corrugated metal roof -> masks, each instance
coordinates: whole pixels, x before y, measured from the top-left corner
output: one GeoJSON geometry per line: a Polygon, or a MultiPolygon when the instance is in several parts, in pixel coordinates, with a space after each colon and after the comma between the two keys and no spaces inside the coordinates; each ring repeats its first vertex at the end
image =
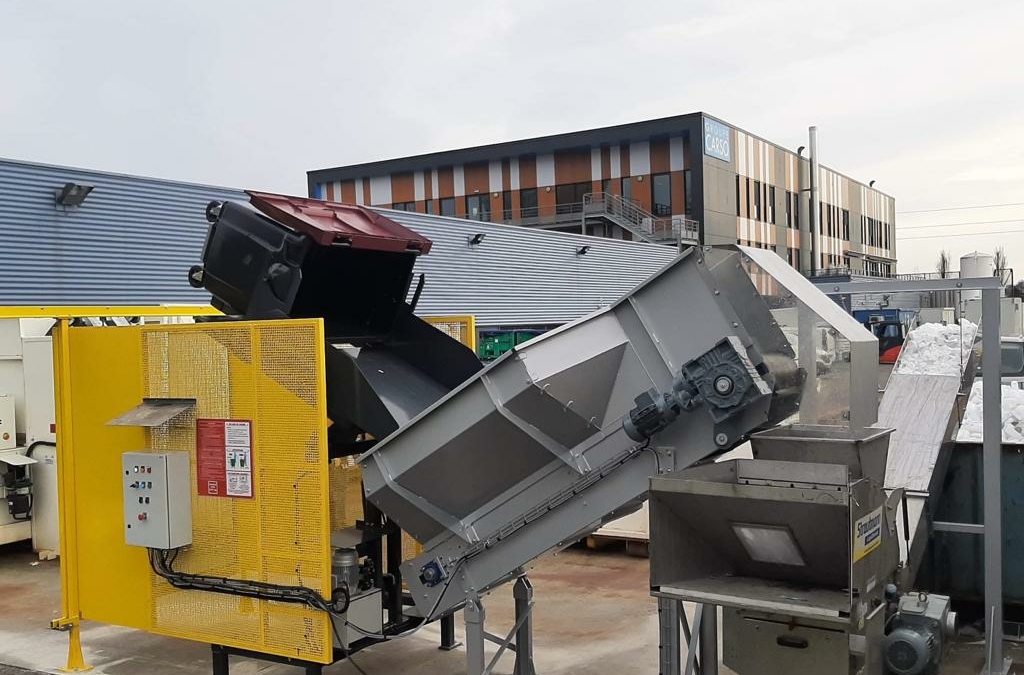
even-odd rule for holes
{"type": "Polygon", "coordinates": [[[308,236],[321,245],[344,244],[356,248],[395,252],[412,251],[425,254],[430,251],[431,241],[366,207],[284,195],[247,191],[253,206],[270,217],[308,236]]]}
{"type": "MultiPolygon", "coordinates": [[[[210,295],[187,284],[188,267],[199,263],[208,225],[203,214],[210,200],[249,200],[240,190],[0,159],[0,305],[206,303],[210,295]],[[69,181],[96,186],[81,207],[65,208],[54,204],[55,191],[69,181]]],[[[426,285],[417,309],[420,315],[474,314],[480,326],[564,323],[612,302],[676,256],[671,247],[388,210],[376,209],[391,219],[434,242],[430,254],[418,258],[416,271],[426,273],[426,285]],[[467,239],[478,232],[486,236],[479,245],[469,246],[467,239]],[[592,247],[584,256],[576,252],[583,245],[592,247]]]]}
{"type": "Polygon", "coordinates": [[[238,190],[0,159],[0,304],[123,304],[206,303],[209,295],[187,285],[187,268],[199,262],[208,226],[203,213],[209,200],[246,199],[244,193],[238,190]],[[67,208],[55,204],[55,191],[68,182],[93,185],[94,189],[81,206],[67,208]]]}
{"type": "Polygon", "coordinates": [[[611,303],[673,259],[677,253],[673,247],[474,221],[375,208],[401,224],[431,239],[433,246],[431,254],[417,259],[415,272],[426,274],[426,283],[416,311],[422,315],[473,314],[479,326],[541,324],[557,324],[567,322],[611,303]],[[467,242],[476,233],[484,234],[484,240],[475,246],[467,242]],[[576,253],[581,246],[591,247],[584,256],[576,253]]]}

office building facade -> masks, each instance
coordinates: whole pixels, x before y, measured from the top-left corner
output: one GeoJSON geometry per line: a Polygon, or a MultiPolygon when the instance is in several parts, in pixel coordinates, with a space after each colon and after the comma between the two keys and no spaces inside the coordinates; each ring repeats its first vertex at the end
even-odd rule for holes
{"type": "Polygon", "coordinates": [[[772,249],[805,273],[844,269],[860,275],[885,276],[895,272],[895,199],[869,186],[822,165],[818,170],[819,225],[813,237],[810,227],[810,170],[807,158],[706,114],[695,113],[663,119],[307,172],[310,197],[433,214],[672,244],[740,244],[772,249]]]}

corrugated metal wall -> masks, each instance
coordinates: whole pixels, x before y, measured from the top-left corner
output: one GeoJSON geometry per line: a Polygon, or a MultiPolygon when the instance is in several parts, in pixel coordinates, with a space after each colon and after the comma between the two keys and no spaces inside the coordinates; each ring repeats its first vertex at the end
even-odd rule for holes
{"type": "MultiPolygon", "coordinates": [[[[188,268],[199,261],[208,225],[203,214],[206,204],[213,199],[249,201],[243,191],[222,188],[0,159],[0,305],[206,303],[210,296],[189,286],[186,277],[188,268]],[[96,186],[81,207],[65,208],[54,204],[54,192],[69,181],[96,186]]],[[[607,239],[381,209],[388,216],[433,240],[432,253],[419,259],[416,271],[426,273],[426,286],[417,310],[422,315],[474,314],[479,326],[565,323],[610,303],[676,256],[672,247],[607,239]],[[477,232],[486,235],[481,245],[470,246],[466,239],[477,232]],[[592,247],[584,256],[575,252],[583,245],[592,247]]]]}
{"type": "Polygon", "coordinates": [[[208,302],[208,294],[192,289],[186,281],[187,269],[199,261],[208,225],[203,214],[206,204],[212,199],[247,199],[241,191],[206,186],[0,159],[0,304],[144,304],[208,302]],[[55,191],[68,182],[93,185],[94,189],[81,206],[66,208],[55,204],[55,191]]]}
{"type": "Polygon", "coordinates": [[[416,311],[421,315],[473,314],[479,327],[502,325],[555,324],[567,322],[611,303],[673,259],[677,253],[675,247],[610,239],[397,211],[377,209],[382,213],[433,241],[431,252],[417,261],[416,271],[427,275],[424,290],[416,311]],[[485,234],[479,245],[469,245],[468,238],[477,233],[485,234]],[[592,247],[584,256],[576,254],[581,245],[592,247]]]}

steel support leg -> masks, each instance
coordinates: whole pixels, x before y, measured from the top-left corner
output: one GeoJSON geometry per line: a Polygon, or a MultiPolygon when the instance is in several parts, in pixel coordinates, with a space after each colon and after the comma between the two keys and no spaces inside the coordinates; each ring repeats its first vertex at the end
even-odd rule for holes
{"type": "Polygon", "coordinates": [[[443,616],[440,620],[441,641],[439,649],[446,651],[452,651],[463,644],[457,641],[455,634],[455,620],[454,613],[443,616]]]}
{"type": "Polygon", "coordinates": [[[983,429],[982,472],[984,543],[984,584],[986,628],[986,660],[983,675],[1000,675],[1004,673],[1002,571],[1002,544],[1001,455],[1002,421],[1001,402],[1000,316],[1000,291],[996,289],[982,290],[982,322],[983,429]]]}
{"type": "Polygon", "coordinates": [[[219,645],[212,645],[212,669],[213,675],[229,675],[229,655],[225,649],[219,645]]]}
{"type": "Polygon", "coordinates": [[[484,625],[485,617],[485,612],[479,597],[474,596],[468,599],[464,608],[463,613],[466,631],[466,643],[467,675],[483,675],[486,666],[484,649],[485,635],[484,625]]]}
{"type": "Polygon", "coordinates": [[[699,641],[699,653],[700,675],[718,675],[718,635],[717,606],[708,604],[702,605],[703,612],[699,641]]]}
{"type": "Polygon", "coordinates": [[[515,643],[516,657],[513,671],[514,675],[536,675],[533,657],[533,621],[532,616],[533,588],[532,584],[524,574],[518,578],[513,588],[516,623],[520,625],[516,632],[515,643]]]}
{"type": "Polygon", "coordinates": [[[658,598],[659,638],[659,675],[681,675],[680,613],[682,609],[681,604],[676,600],[665,598],[658,598]]]}

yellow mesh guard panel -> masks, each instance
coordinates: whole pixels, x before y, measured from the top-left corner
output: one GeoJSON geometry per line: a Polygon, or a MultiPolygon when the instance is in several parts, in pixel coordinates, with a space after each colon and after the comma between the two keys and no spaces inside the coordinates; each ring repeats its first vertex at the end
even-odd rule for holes
{"type": "Polygon", "coordinates": [[[462,343],[476,354],[477,348],[477,337],[475,317],[471,315],[464,316],[434,316],[422,317],[424,321],[434,326],[454,339],[462,343]]]}
{"type": "Polygon", "coordinates": [[[85,597],[96,599],[82,608],[85,615],[172,636],[325,663],[332,659],[331,627],[325,613],[301,606],[174,588],[151,573],[144,550],[124,545],[119,469],[120,453],[147,447],[159,451],[188,451],[192,456],[192,490],[193,544],[180,552],[173,565],[178,571],[310,587],[328,597],[330,593],[330,523],[322,325],[316,319],[92,329],[79,351],[72,340],[72,375],[79,369],[84,377],[76,378],[72,397],[82,405],[74,417],[75,453],[79,461],[100,460],[104,468],[95,482],[79,484],[79,518],[88,523],[101,512],[107,519],[79,554],[107,562],[124,581],[101,588],[84,577],[85,597]],[[252,420],[253,495],[252,499],[200,496],[196,487],[196,418],[228,418],[252,420]],[[145,433],[145,437],[123,445],[104,423],[137,403],[141,396],[195,398],[197,408],[145,433]],[[110,386],[125,386],[134,402],[118,401],[118,410],[91,402],[108,396],[110,386]],[[126,597],[117,588],[136,588],[142,580],[148,592],[126,597]],[[104,375],[102,368],[119,372],[117,377],[104,375]]]}
{"type": "MultiPolygon", "coordinates": [[[[329,468],[331,528],[332,531],[353,527],[357,520],[363,519],[361,472],[359,465],[355,463],[354,458],[348,457],[332,460],[329,468]]],[[[422,553],[422,546],[403,530],[402,537],[402,560],[408,560],[422,553]]],[[[386,541],[383,548],[386,554],[386,541]]]]}

